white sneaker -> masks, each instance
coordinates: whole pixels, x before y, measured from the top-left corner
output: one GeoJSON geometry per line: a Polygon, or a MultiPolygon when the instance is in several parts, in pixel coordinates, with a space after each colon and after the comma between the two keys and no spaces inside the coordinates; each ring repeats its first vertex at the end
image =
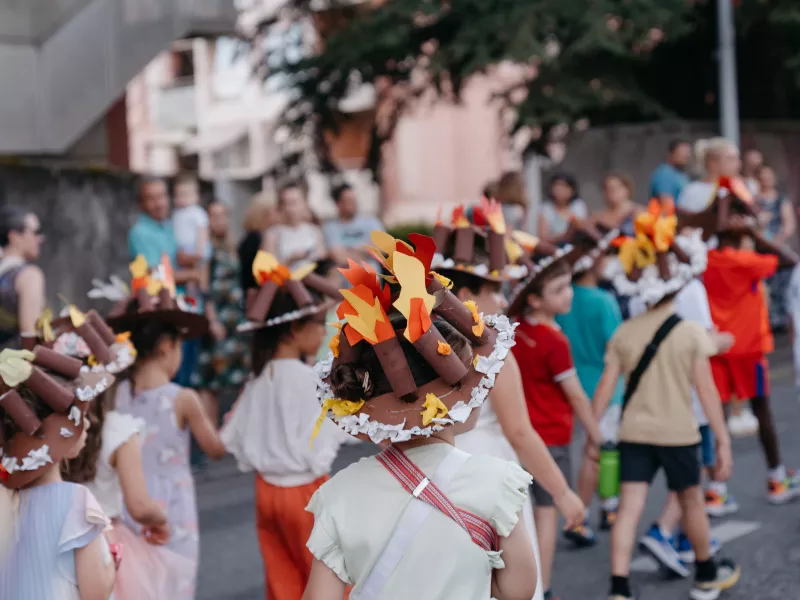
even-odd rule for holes
{"type": "Polygon", "coordinates": [[[758,420],[753,413],[750,408],[743,408],[740,417],[743,423],[744,428],[746,433],[743,435],[756,435],[759,431],[759,424],[758,420]]]}
{"type": "Polygon", "coordinates": [[[736,437],[740,437],[744,435],[744,425],[743,421],[741,417],[737,415],[731,415],[728,419],[727,423],[730,435],[736,437]]]}

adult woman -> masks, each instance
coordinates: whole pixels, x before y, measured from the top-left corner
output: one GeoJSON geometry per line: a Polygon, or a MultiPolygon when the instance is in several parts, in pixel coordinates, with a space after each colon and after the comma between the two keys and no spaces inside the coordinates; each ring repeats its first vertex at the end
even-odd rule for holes
{"type": "Polygon", "coordinates": [[[695,156],[703,172],[703,179],[687,184],[677,201],[677,207],[689,212],[699,212],[705,209],[714,199],[719,178],[738,176],[741,166],[739,151],[735,144],[724,138],[713,138],[706,140],[699,140],[695,145],[695,156]]]}
{"type": "Polygon", "coordinates": [[[501,204],[506,224],[509,230],[516,230],[525,229],[529,202],[525,189],[525,185],[521,173],[514,171],[510,171],[503,174],[496,184],[496,198],[501,204]]]}
{"type": "MultiPolygon", "coordinates": [[[[756,198],[759,211],[759,219],[764,236],[769,240],[780,243],[786,243],[794,235],[796,228],[796,219],[792,202],[787,196],[779,191],[777,187],[777,179],[774,169],[768,166],[761,166],[757,172],[757,178],[759,186],[759,192],[756,198]]],[[[787,286],[791,271],[785,270],[778,272],[768,280],[770,299],[770,324],[774,327],[785,327],[787,323],[786,300],[787,286]]]]}
{"type": "Polygon", "coordinates": [[[634,187],[632,180],[628,175],[617,172],[611,172],[603,180],[604,208],[593,216],[592,220],[595,225],[605,230],[619,229],[623,235],[634,235],[633,224],[635,217],[645,209],[633,201],[634,187]]]}
{"type": "Polygon", "coordinates": [[[282,217],[282,224],[274,226],[267,231],[261,248],[275,256],[281,264],[285,264],[288,268],[293,269],[326,256],[327,252],[325,241],[320,227],[312,222],[312,215],[303,189],[300,185],[292,183],[280,188],[278,199],[278,207],[282,217]]]}
{"type": "Polygon", "coordinates": [[[544,203],[539,217],[538,234],[540,238],[550,241],[557,240],[565,235],[573,218],[584,219],[588,218],[588,210],[586,204],[579,196],[577,180],[570,173],[556,173],[551,177],[548,190],[548,198],[544,203]]]}
{"type": "Polygon", "coordinates": [[[210,237],[213,249],[210,264],[209,296],[205,306],[209,324],[209,335],[206,339],[198,361],[198,366],[192,377],[192,384],[199,392],[209,410],[212,420],[217,421],[218,405],[218,393],[239,388],[245,381],[249,372],[247,343],[236,332],[236,327],[244,320],[243,301],[244,293],[241,285],[240,270],[252,271],[248,265],[240,265],[238,257],[230,240],[228,213],[227,207],[219,201],[214,201],[208,206],[210,237]]]}
{"type": "MultiPolygon", "coordinates": [[[[262,192],[253,197],[244,215],[243,226],[245,233],[237,249],[238,256],[240,265],[251,265],[262,244],[264,233],[271,227],[280,223],[280,215],[275,201],[262,192]]],[[[259,288],[250,268],[240,269],[241,286],[243,290],[259,288]]]]}

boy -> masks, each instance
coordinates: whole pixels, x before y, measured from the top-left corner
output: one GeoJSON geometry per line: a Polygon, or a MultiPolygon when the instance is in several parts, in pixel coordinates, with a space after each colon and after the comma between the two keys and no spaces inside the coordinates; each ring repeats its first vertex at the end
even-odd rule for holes
{"type": "MultiPolygon", "coordinates": [[[[568,339],[580,384],[590,399],[602,375],[607,344],[622,321],[618,303],[612,294],[597,287],[605,260],[601,256],[582,271],[576,271],[573,277],[573,303],[569,313],[556,316],[556,321],[568,339]]],[[[579,474],[577,488],[579,496],[587,507],[591,504],[597,485],[598,472],[595,464],[585,460],[579,474]]],[[[582,528],[566,531],[564,535],[580,547],[595,544],[595,537],[587,521],[582,528]]],[[[609,530],[614,522],[618,501],[616,497],[603,499],[600,529],[609,530]]],[[[610,406],[621,405],[623,389],[620,379],[610,406]]]]}
{"type": "Polygon", "coordinates": [[[768,465],[768,501],[774,504],[786,503],[800,495],[800,476],[793,470],[787,469],[781,461],[778,440],[769,404],[769,369],[766,357],[775,347],[769,324],[768,309],[762,281],[775,273],[778,266],[778,257],[772,254],[762,255],[756,253],[753,238],[746,229],[739,228],[718,234],[719,249],[709,251],[707,270],[704,279],[713,321],[722,330],[733,334],[735,342],[727,353],[712,358],[711,363],[714,380],[723,402],[728,403],[734,394],[741,400],[749,399],[753,412],[758,420],[760,440],[768,465]]]}
{"type": "MultiPolygon", "coordinates": [[[[522,367],[522,382],[531,423],[544,441],[567,481],[571,481],[570,445],[573,427],[573,417],[577,416],[593,445],[599,445],[601,441],[599,428],[594,418],[589,400],[580,383],[572,359],[569,342],[556,323],[555,315],[569,313],[572,304],[571,267],[567,260],[557,259],[528,282],[525,288],[518,295],[524,302],[512,302],[510,315],[525,312],[517,329],[516,345],[511,349],[517,361],[522,367]]],[[[553,505],[553,498],[535,481],[532,486],[534,513],[542,560],[542,577],[545,589],[549,592],[558,528],[558,517],[553,505]]]]}

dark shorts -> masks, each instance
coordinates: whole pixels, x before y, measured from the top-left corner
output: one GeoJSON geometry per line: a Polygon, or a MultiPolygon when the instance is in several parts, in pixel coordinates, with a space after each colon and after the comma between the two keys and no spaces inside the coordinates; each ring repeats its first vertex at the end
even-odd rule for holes
{"type": "Polygon", "coordinates": [[[623,442],[619,443],[620,458],[620,483],[645,483],[650,484],[658,471],[663,467],[667,479],[668,489],[674,492],[680,492],[700,484],[700,454],[698,444],[687,446],[661,446],[623,442]]]}
{"type": "MultiPolygon", "coordinates": [[[[548,446],[549,452],[570,486],[572,479],[572,468],[571,461],[570,446],[548,446]]],[[[550,507],[554,506],[554,501],[552,497],[539,483],[534,480],[531,486],[531,495],[533,500],[534,506],[545,507],[550,507]]]]}
{"type": "Polygon", "coordinates": [[[716,458],[715,437],[708,424],[699,427],[702,438],[700,446],[701,460],[701,466],[705,468],[713,468],[716,464],[716,458]]]}

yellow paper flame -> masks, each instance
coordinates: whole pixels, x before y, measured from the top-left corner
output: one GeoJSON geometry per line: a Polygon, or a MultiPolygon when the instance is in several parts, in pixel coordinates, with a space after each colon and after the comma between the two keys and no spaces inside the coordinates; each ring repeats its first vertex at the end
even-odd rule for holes
{"type": "MultiPolygon", "coordinates": [[[[427,292],[425,267],[417,258],[400,253],[396,253],[395,257],[394,273],[401,287],[399,295],[393,305],[408,321],[411,317],[411,299],[416,298],[421,299],[429,315],[435,306],[436,298],[427,292]]],[[[409,330],[407,326],[404,336],[409,339],[409,330]]]]}
{"type": "Polygon", "coordinates": [[[35,357],[34,353],[29,351],[23,350],[3,349],[0,353],[0,377],[7,386],[14,388],[21,384],[29,378],[33,369],[33,365],[31,364],[35,357]]]}
{"type": "Polygon", "coordinates": [[[41,332],[42,339],[46,342],[53,342],[55,338],[54,332],[52,327],[53,313],[50,308],[45,308],[36,323],[36,329],[41,332]]]}
{"type": "Polygon", "coordinates": [[[365,401],[363,400],[357,401],[344,400],[329,398],[323,402],[320,414],[312,431],[310,442],[310,448],[313,447],[313,442],[319,434],[320,430],[329,410],[333,412],[335,416],[340,417],[351,415],[359,412],[365,401]]]}
{"type": "Polygon", "coordinates": [[[428,393],[421,412],[423,426],[427,426],[435,419],[440,419],[445,418],[448,413],[448,410],[439,397],[432,393],[428,393]]]}
{"type": "Polygon", "coordinates": [[[85,316],[75,305],[69,305],[69,314],[71,322],[74,328],[78,328],[85,324],[86,320],[85,316]]]}

